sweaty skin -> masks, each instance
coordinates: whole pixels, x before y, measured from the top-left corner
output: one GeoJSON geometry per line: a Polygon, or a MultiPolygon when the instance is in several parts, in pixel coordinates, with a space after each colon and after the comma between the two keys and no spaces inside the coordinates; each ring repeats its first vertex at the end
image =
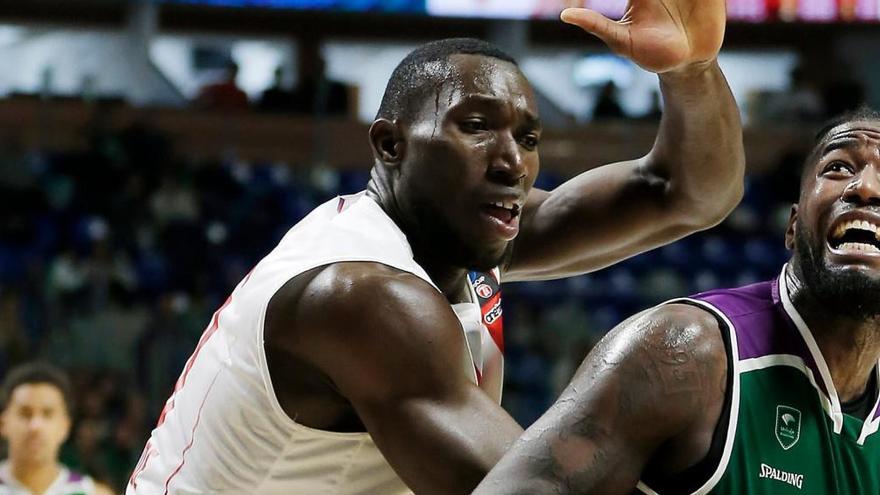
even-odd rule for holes
{"type": "Polygon", "coordinates": [[[845,402],[861,394],[880,353],[880,299],[871,296],[880,293],[880,253],[831,248],[830,241],[837,226],[846,221],[857,220],[880,225],[880,121],[860,121],[843,124],[831,130],[812,155],[813,166],[805,170],[799,204],[794,206],[786,235],[786,247],[795,250],[794,273],[790,283],[795,304],[808,322],[828,364],[841,401],[845,402]],[[842,294],[839,301],[813,303],[816,298],[806,285],[804,267],[811,258],[816,259],[832,274],[843,278],[836,285],[843,287],[851,287],[856,294],[842,294]],[[858,304],[861,295],[867,296],[868,300],[858,304]],[[841,311],[826,311],[830,307],[837,307],[841,311]],[[799,247],[797,237],[804,239],[799,247]],[[843,308],[846,303],[853,304],[850,308],[843,308]]]}
{"type": "MultiPolygon", "coordinates": [[[[707,457],[727,391],[727,358],[718,323],[708,312],[695,307],[672,304],[651,309],[620,324],[590,354],[556,404],[528,430],[475,491],[475,495],[547,494],[631,494],[644,474],[667,477],[681,473],[707,457]]],[[[816,339],[842,401],[848,401],[863,394],[880,355],[880,303],[875,299],[880,292],[880,253],[833,248],[829,243],[841,222],[857,218],[880,226],[880,121],[846,123],[832,130],[809,157],[802,181],[799,203],[793,207],[785,244],[795,252],[785,281],[795,304],[816,339]],[[805,269],[815,260],[831,276],[829,285],[808,284],[805,269]],[[842,296],[852,307],[828,303],[834,291],[854,286],[860,289],[842,296]]]]}
{"type": "Polygon", "coordinates": [[[523,432],[513,419],[458,370],[468,358],[461,326],[449,304],[464,301],[467,269],[501,267],[503,281],[557,278],[592,271],[720,222],[741,198],[744,163],[740,122],[735,103],[715,60],[724,34],[724,0],[681,0],[679,9],[658,9],[659,0],[632,2],[634,20],[627,29],[628,43],[615,37],[616,30],[582,10],[568,11],[566,20],[600,36],[616,51],[659,74],[666,107],[654,148],[645,157],[584,172],[551,192],[532,189],[539,167],[540,124],[534,91],[514,64],[481,55],[454,55],[434,69],[448,75],[411,119],[377,120],[369,129],[375,162],[367,192],[405,233],[417,260],[442,292],[414,276],[374,263],[337,263],[293,277],[271,300],[265,320],[265,347],[274,389],[285,412],[304,426],[338,432],[368,432],[391,465],[412,490],[420,494],[469,493],[523,432]],[[517,217],[499,217],[491,205],[500,201],[520,207],[517,217]]]}

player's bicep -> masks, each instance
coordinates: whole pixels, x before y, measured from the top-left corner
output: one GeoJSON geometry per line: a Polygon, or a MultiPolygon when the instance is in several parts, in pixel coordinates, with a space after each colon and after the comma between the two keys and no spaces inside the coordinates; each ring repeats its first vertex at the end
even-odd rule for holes
{"type": "MultiPolygon", "coordinates": [[[[703,326],[708,320],[700,315],[693,322],[674,314],[680,309],[665,307],[640,314],[623,323],[610,333],[587,358],[556,404],[529,429],[485,480],[476,494],[554,493],[565,494],[630,494],[635,487],[644,469],[661,445],[685,431],[707,410],[707,401],[715,397],[718,378],[726,373],[723,345],[710,320],[708,333],[703,326]]],[[[688,315],[698,310],[684,309],[688,315]]]]}
{"type": "Polygon", "coordinates": [[[669,199],[667,181],[647,173],[636,160],[604,166],[585,172],[565,183],[550,193],[540,191],[532,199],[532,193],[524,208],[520,234],[514,242],[511,260],[505,271],[505,280],[526,280],[555,278],[593,271],[639,253],[679,238],[693,231],[697,227],[688,225],[682,209],[669,199]]]}
{"type": "Polygon", "coordinates": [[[468,493],[498,460],[521,431],[516,422],[475,385],[473,366],[460,324],[446,299],[433,287],[411,275],[392,272],[353,277],[350,273],[332,273],[333,285],[345,281],[330,291],[335,294],[335,308],[328,316],[315,353],[320,362],[316,363],[352,405],[382,452],[402,479],[417,493],[468,493]]]}

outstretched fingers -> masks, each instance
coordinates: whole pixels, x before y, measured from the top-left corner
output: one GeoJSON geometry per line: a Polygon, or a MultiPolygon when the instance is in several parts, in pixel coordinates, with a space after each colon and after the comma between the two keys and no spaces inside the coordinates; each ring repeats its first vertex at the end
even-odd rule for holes
{"type": "Polygon", "coordinates": [[[599,38],[615,52],[626,51],[627,27],[625,22],[618,22],[610,19],[597,11],[583,8],[566,8],[560,15],[561,20],[566,23],[577,26],[599,38]]]}

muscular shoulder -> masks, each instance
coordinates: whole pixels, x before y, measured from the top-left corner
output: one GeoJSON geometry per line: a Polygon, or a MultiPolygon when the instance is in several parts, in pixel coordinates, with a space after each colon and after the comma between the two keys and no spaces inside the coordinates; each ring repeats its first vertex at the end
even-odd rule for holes
{"type": "Polygon", "coordinates": [[[711,401],[717,399],[718,384],[724,382],[727,369],[726,352],[718,322],[713,315],[697,307],[681,304],[667,304],[650,309],[635,316],[623,324],[611,337],[612,341],[628,343],[626,358],[632,367],[640,368],[645,375],[645,383],[651,386],[651,392],[648,396],[665,405],[664,412],[674,418],[677,411],[689,415],[693,413],[691,406],[705,406],[711,401]],[[675,404],[681,404],[680,411],[675,410],[675,404]],[[677,399],[673,405],[667,401],[673,398],[677,399]]]}
{"type": "MultiPolygon", "coordinates": [[[[634,351],[657,357],[680,353],[686,354],[695,360],[709,364],[720,363],[722,368],[726,368],[726,352],[718,320],[707,311],[695,306],[684,304],[665,304],[647,310],[633,317],[623,324],[631,330],[635,330],[640,338],[634,351]]],[[[630,335],[621,335],[616,337],[626,339],[630,335]]]]}
{"type": "Polygon", "coordinates": [[[438,309],[437,305],[448,308],[448,304],[438,291],[426,281],[411,273],[377,263],[337,263],[327,267],[313,280],[308,289],[308,297],[318,300],[332,300],[343,309],[371,309],[370,313],[376,313],[377,309],[392,307],[398,310],[421,312],[425,309],[438,309]]]}
{"type": "Polygon", "coordinates": [[[449,306],[439,292],[427,282],[412,274],[382,264],[369,262],[348,262],[328,265],[302,274],[289,281],[270,301],[269,312],[286,316],[301,321],[318,321],[323,329],[341,323],[350,323],[353,318],[360,322],[359,328],[377,320],[387,324],[390,319],[409,318],[444,310],[449,310],[449,306]]]}
{"type": "Polygon", "coordinates": [[[699,308],[678,304],[671,304],[652,308],[634,316],[622,323],[606,336],[587,358],[573,383],[596,386],[596,390],[587,394],[614,398],[613,403],[606,402],[601,408],[614,407],[603,412],[625,423],[629,421],[650,422],[653,427],[633,434],[656,438],[641,438],[648,444],[662,443],[702,421],[712,421],[710,409],[717,409],[723,401],[726,384],[727,362],[725,348],[717,321],[712,315],[699,308]]]}
{"type": "Polygon", "coordinates": [[[406,370],[416,368],[426,373],[443,374],[442,368],[459,355],[463,338],[459,323],[447,300],[429,283],[412,274],[376,263],[339,263],[320,268],[296,277],[283,287],[270,302],[266,318],[266,345],[282,348],[292,355],[312,364],[334,378],[339,386],[348,381],[353,390],[373,390],[372,384],[387,383],[392,375],[399,383],[407,374],[406,370]]]}

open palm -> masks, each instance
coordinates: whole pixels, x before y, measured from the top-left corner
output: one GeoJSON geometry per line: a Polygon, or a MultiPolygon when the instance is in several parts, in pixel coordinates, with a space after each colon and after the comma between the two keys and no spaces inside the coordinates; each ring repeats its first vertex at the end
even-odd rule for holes
{"type": "Polygon", "coordinates": [[[645,69],[657,73],[662,73],[713,60],[717,56],[723,40],[726,20],[726,0],[629,0],[625,15],[618,21],[614,21],[595,11],[581,8],[570,8],[563,11],[561,17],[564,22],[576,25],[600,38],[616,53],[626,57],[645,69]]]}

